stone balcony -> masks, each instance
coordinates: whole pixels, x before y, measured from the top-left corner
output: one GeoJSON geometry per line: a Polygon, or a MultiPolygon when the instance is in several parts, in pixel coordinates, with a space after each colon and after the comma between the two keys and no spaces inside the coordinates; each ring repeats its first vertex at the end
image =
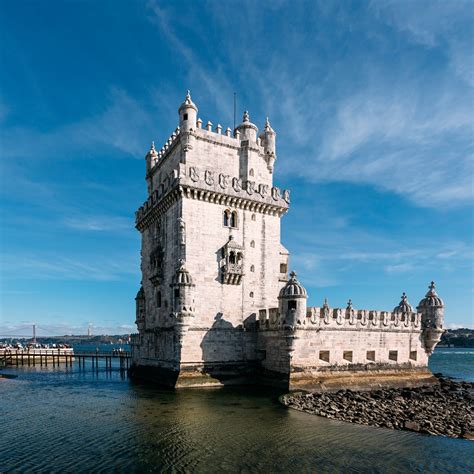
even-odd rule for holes
{"type": "Polygon", "coordinates": [[[229,284],[240,285],[243,274],[243,265],[239,264],[232,264],[230,263],[222,267],[223,283],[225,284],[229,284]]]}

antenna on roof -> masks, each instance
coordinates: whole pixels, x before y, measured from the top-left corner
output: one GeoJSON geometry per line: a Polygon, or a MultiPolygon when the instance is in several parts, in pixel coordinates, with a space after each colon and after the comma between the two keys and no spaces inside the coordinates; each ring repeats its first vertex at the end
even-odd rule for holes
{"type": "Polygon", "coordinates": [[[234,91],[234,102],[233,119],[233,128],[235,134],[236,122],[236,94],[234,91]]]}

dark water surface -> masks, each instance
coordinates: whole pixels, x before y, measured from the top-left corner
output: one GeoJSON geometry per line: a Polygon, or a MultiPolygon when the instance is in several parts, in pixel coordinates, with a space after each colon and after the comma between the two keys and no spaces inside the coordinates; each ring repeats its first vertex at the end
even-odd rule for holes
{"type": "MultiPolygon", "coordinates": [[[[82,373],[76,365],[71,368],[8,368],[2,373],[19,375],[16,379],[0,380],[0,472],[265,472],[450,472],[455,473],[474,472],[474,442],[349,424],[306,414],[284,408],[277,403],[278,393],[247,388],[167,391],[132,383],[117,370],[107,374],[102,368],[98,373],[87,370],[82,373]]],[[[474,350],[441,349],[432,357],[432,370],[474,380],[474,350]]]]}

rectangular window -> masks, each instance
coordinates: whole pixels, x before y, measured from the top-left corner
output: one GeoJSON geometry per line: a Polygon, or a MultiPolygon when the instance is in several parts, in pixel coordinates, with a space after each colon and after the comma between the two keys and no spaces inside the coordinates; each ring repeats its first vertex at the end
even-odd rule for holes
{"type": "Polygon", "coordinates": [[[410,358],[411,360],[415,360],[416,362],[417,358],[417,351],[410,351],[410,358]]]}
{"type": "Polygon", "coordinates": [[[180,291],[179,289],[175,289],[174,292],[174,296],[175,298],[179,298],[180,296],[180,291]]]}
{"type": "Polygon", "coordinates": [[[186,113],[184,114],[183,115],[183,121],[189,120],[188,119],[188,114],[186,113]]]}
{"type": "Polygon", "coordinates": [[[343,354],[343,359],[347,361],[352,362],[353,360],[353,352],[351,351],[344,351],[343,354]]]}
{"type": "Polygon", "coordinates": [[[297,301],[295,300],[290,300],[288,303],[288,309],[291,310],[295,309],[296,311],[297,305],[297,301]]]}
{"type": "Polygon", "coordinates": [[[287,264],[285,263],[281,263],[280,266],[280,273],[285,273],[286,275],[287,271],[287,264]]]}
{"type": "Polygon", "coordinates": [[[375,361],[375,351],[371,350],[372,351],[367,351],[367,355],[366,356],[367,360],[371,361],[375,361]]]}
{"type": "Polygon", "coordinates": [[[326,362],[329,362],[330,358],[330,351],[320,351],[319,354],[319,359],[326,362]]]}
{"type": "Polygon", "coordinates": [[[389,360],[396,361],[398,360],[398,351],[392,350],[390,351],[389,352],[389,360]]]}

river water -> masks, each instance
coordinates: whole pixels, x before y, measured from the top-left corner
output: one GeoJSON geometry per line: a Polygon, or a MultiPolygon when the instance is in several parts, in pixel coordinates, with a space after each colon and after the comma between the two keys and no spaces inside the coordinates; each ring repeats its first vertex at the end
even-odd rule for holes
{"type": "MultiPolygon", "coordinates": [[[[133,383],[117,369],[108,374],[104,369],[82,371],[75,365],[71,368],[11,368],[1,370],[5,374],[18,375],[12,379],[0,379],[0,472],[212,472],[272,473],[335,472],[442,472],[463,473],[474,472],[474,442],[349,424],[306,414],[282,407],[277,400],[278,392],[246,388],[169,391],[133,383]]],[[[438,349],[431,358],[431,370],[474,381],[474,349],[438,349]]]]}

